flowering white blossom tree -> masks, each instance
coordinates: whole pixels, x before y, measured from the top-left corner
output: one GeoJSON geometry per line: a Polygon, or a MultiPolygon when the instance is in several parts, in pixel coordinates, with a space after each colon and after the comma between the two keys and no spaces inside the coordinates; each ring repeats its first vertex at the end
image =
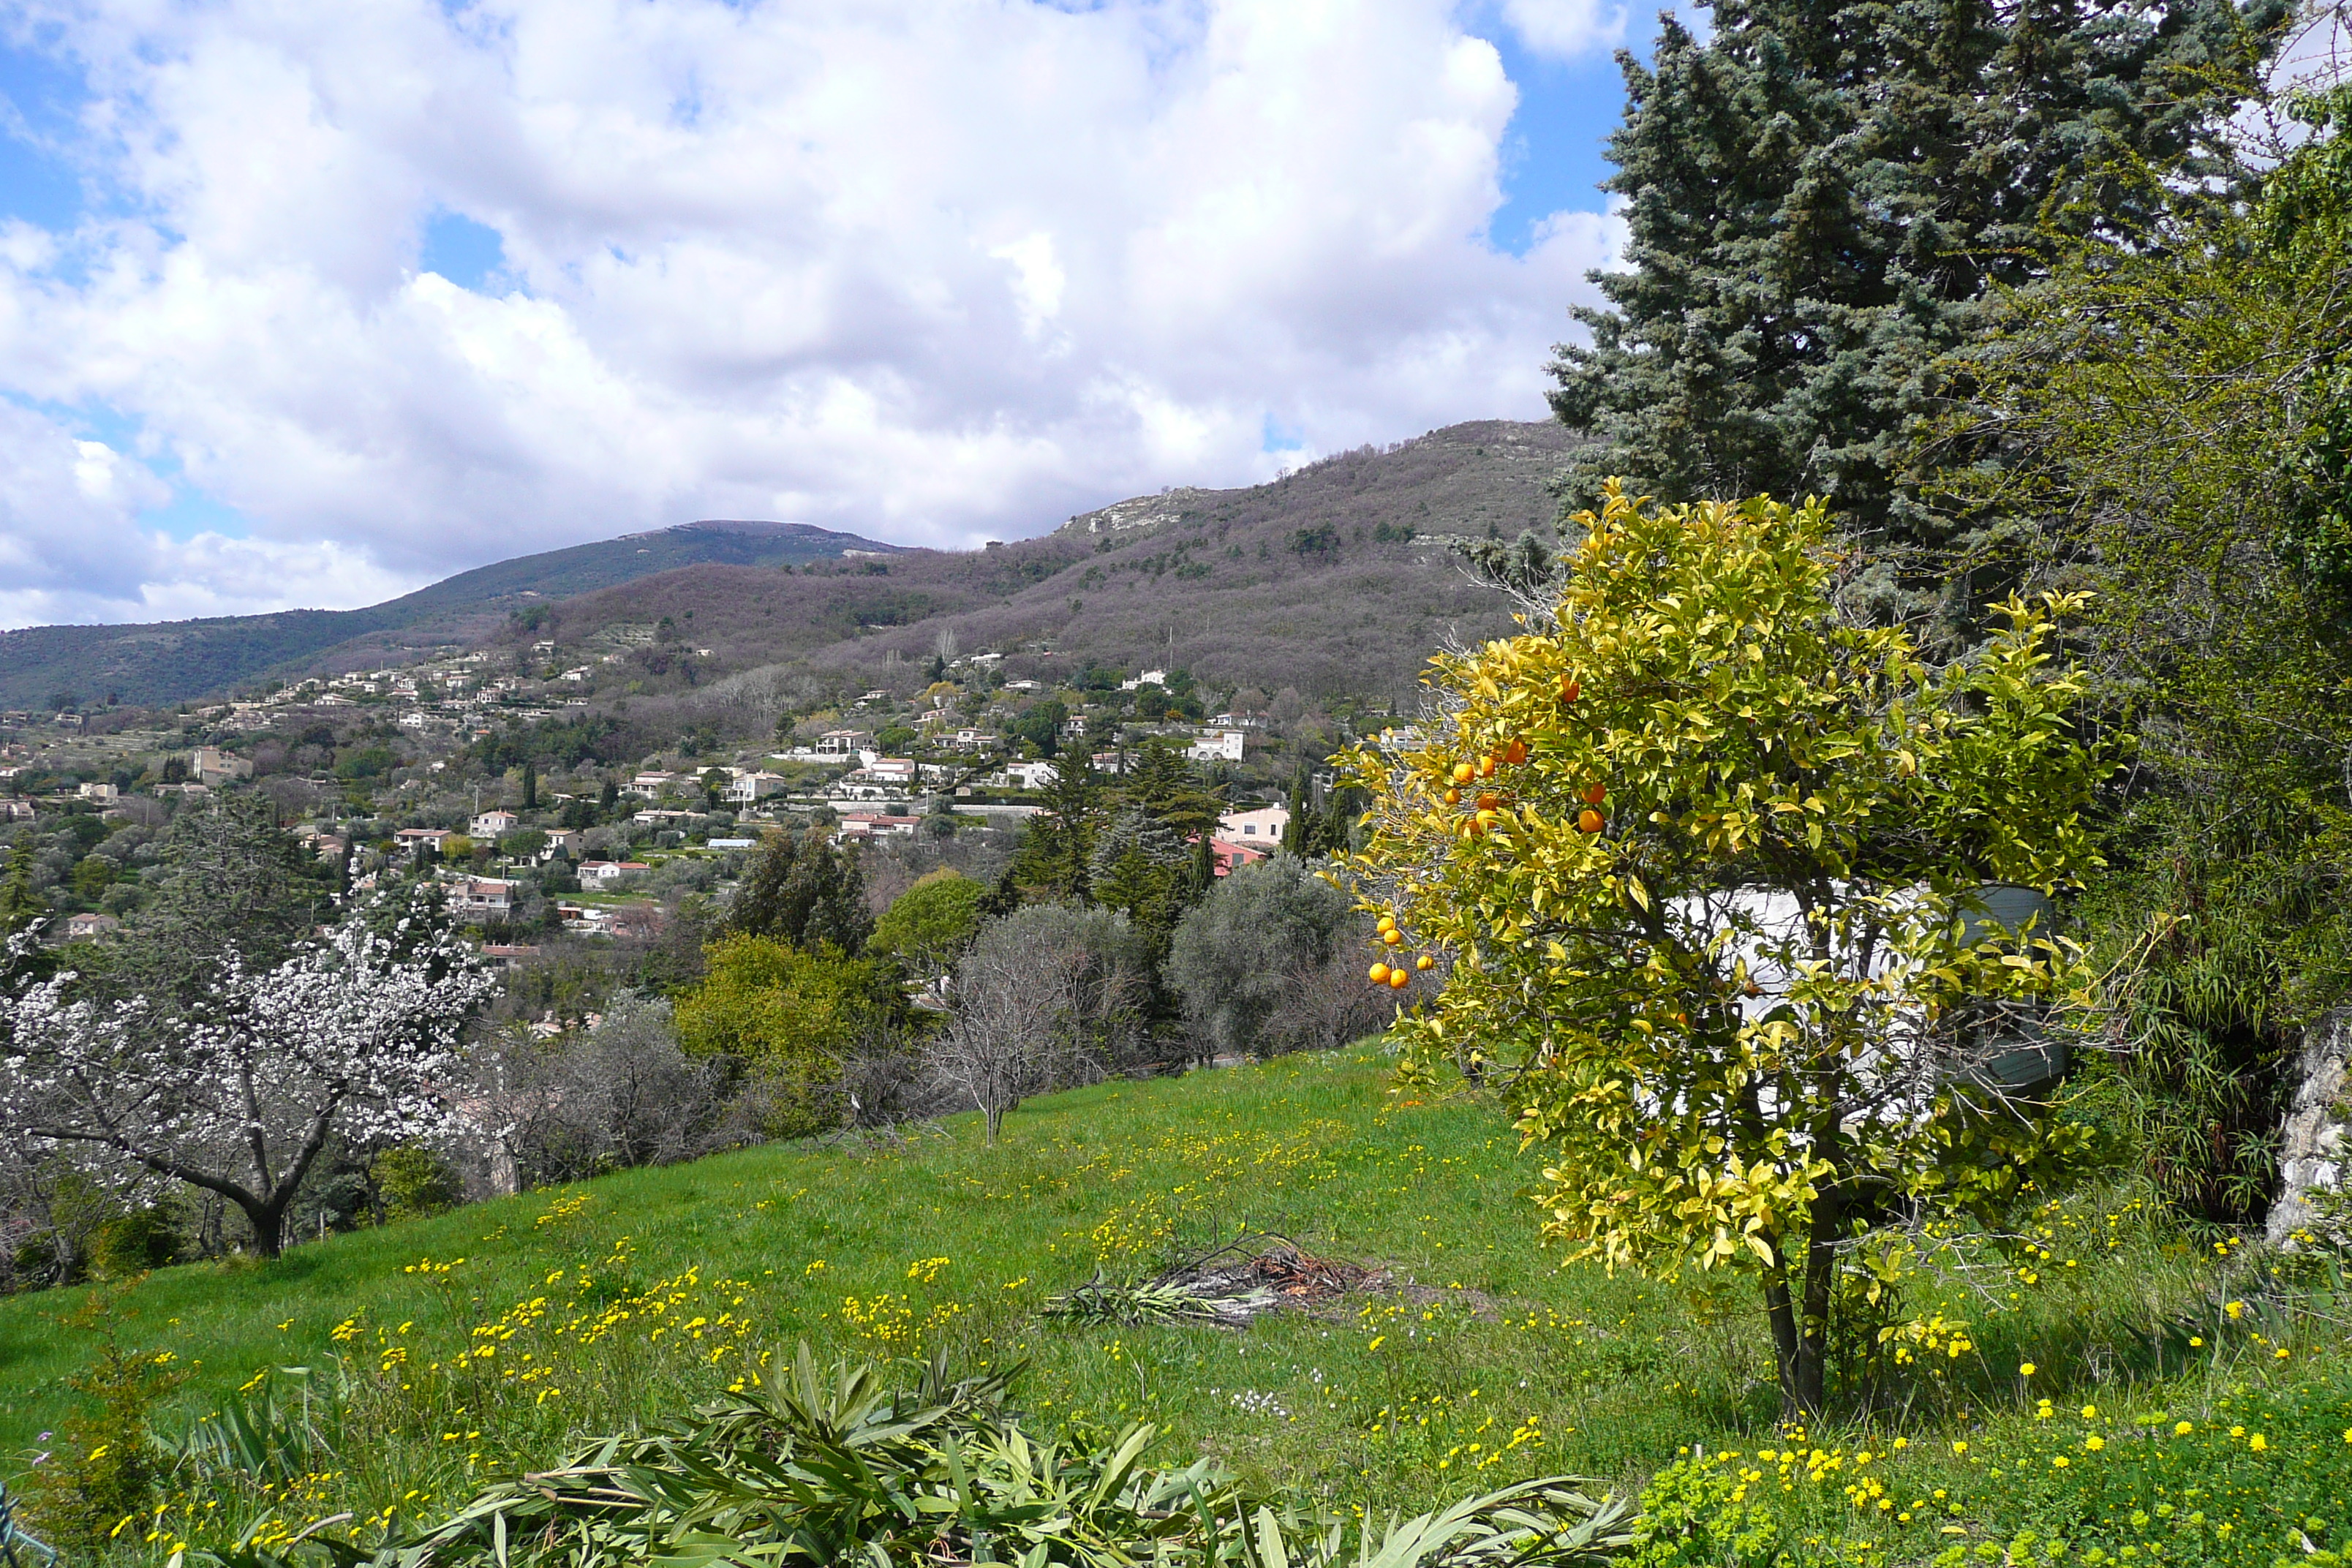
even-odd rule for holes
{"type": "Polygon", "coordinates": [[[410,1137],[447,1125],[462,1068],[457,1048],[466,1023],[497,984],[442,926],[418,892],[401,908],[381,899],[272,969],[249,973],[232,952],[197,1007],[171,1013],[152,996],[109,1003],[77,997],[75,974],[13,986],[0,997],[0,1125],[24,1139],[101,1148],[135,1164],[217,1194],[244,1212],[264,1257],[280,1252],[286,1215],[305,1174],[336,1132],[359,1140],[410,1137]]]}

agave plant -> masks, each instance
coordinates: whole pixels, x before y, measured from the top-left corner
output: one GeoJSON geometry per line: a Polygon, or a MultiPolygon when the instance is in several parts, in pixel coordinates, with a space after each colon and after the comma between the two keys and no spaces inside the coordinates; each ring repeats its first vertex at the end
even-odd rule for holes
{"type": "Polygon", "coordinates": [[[334,1451],[311,1401],[310,1367],[281,1367],[266,1371],[257,1395],[249,1400],[241,1394],[223,1401],[215,1411],[198,1421],[177,1444],[169,1445],[176,1462],[200,1482],[224,1473],[240,1473],[267,1481],[283,1481],[317,1468],[334,1451]],[[281,1374],[298,1384],[299,1402],[280,1400],[276,1378],[281,1374]]]}
{"type": "Polygon", "coordinates": [[[622,1568],[622,1564],[860,1565],[1018,1564],[1022,1568],[1481,1568],[1597,1562],[1629,1544],[1633,1507],[1624,1498],[1593,1499],[1576,1477],[1530,1481],[1380,1529],[1350,1528],[1318,1510],[1255,1500],[1205,1459],[1172,1470],[1144,1466],[1154,1428],[1131,1425],[1109,1448],[1082,1452],[1023,1431],[1006,1399],[1012,1372],[952,1381],[938,1358],[908,1386],[893,1385],[875,1365],[842,1363],[821,1374],[804,1344],[780,1389],[699,1406],[687,1421],[649,1436],[604,1438],[556,1468],[491,1486],[446,1521],[367,1551],[317,1536],[289,1548],[191,1552],[225,1568],[286,1568],[306,1555],[341,1568],[622,1568]]]}

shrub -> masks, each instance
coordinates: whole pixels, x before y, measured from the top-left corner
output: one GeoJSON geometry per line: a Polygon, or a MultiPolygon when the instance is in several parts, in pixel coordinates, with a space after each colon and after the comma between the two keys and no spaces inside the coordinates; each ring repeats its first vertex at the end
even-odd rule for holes
{"type": "Polygon", "coordinates": [[[950,868],[941,868],[920,878],[895,900],[877,921],[868,943],[874,951],[898,958],[916,974],[927,980],[951,968],[979,930],[985,888],[950,868]]]}
{"type": "Polygon", "coordinates": [[[702,984],[679,1000],[677,1009],[678,1036],[689,1056],[721,1059],[735,1080],[751,1082],[771,1098],[764,1129],[771,1136],[801,1136],[840,1123],[835,1093],[845,1061],[888,1047],[906,1029],[906,1009],[894,965],[879,959],[852,959],[829,943],[809,952],[772,938],[732,933],[707,946],[708,973],[702,984]]]}
{"type": "Polygon", "coordinates": [[[1284,854],[1238,869],[1214,885],[1178,924],[1171,943],[1167,973],[1179,993],[1200,1054],[1248,1054],[1276,1048],[1332,1046],[1384,1020],[1390,1010],[1385,999],[1369,995],[1352,961],[1351,941],[1371,936],[1370,921],[1353,913],[1351,899],[1295,857],[1284,854]],[[1337,990],[1324,983],[1336,958],[1343,970],[1337,990]]]}
{"type": "Polygon", "coordinates": [[[484,1051],[476,1084],[488,1119],[499,1127],[505,1172],[493,1173],[492,1185],[514,1187],[574,1180],[616,1169],[670,1163],[705,1152],[719,1142],[727,1070],[719,1062],[689,1060],[672,1029],[670,1004],[624,996],[585,1034],[545,1043],[518,1031],[484,1051]]]}
{"type": "Polygon", "coordinates": [[[1738,1468],[1736,1456],[1683,1458],[1658,1472],[1643,1490],[1630,1563],[1644,1568],[1773,1568],[1783,1559],[1780,1531],[1762,1499],[1763,1472],[1738,1468]]]}
{"type": "Polygon", "coordinates": [[[152,1205],[133,1209],[101,1223],[90,1241],[89,1254],[92,1269],[100,1279],[118,1279],[171,1263],[177,1252],[181,1238],[175,1215],[163,1205],[152,1205]]]}
{"type": "Polygon", "coordinates": [[[454,1208],[464,1201],[463,1184],[456,1172],[444,1159],[422,1145],[407,1144],[383,1151],[371,1161],[370,1173],[390,1216],[395,1219],[429,1216],[454,1208]]]}
{"type": "MultiPolygon", "coordinates": [[[[1437,1568],[1440,1564],[1599,1563],[1625,1543],[1628,1500],[1587,1495],[1581,1477],[1531,1480],[1383,1529],[1256,1497],[1206,1458],[1172,1470],[1145,1465],[1154,1428],[1130,1425],[1104,1446],[1028,1429],[1005,1400],[1007,1373],[950,1382],[941,1361],[894,1387],[883,1367],[844,1364],[820,1375],[805,1346],[774,1392],[747,1392],[704,1405],[652,1435],[597,1439],[551,1471],[490,1486],[446,1521],[386,1542],[374,1561],[428,1561],[459,1568],[561,1563],[569,1568],[604,1568],[719,1551],[730,1561],[835,1563],[1288,1563],[1301,1568],[1437,1568]]],[[[193,1554],[224,1568],[261,1568],[286,1561],[273,1552],[235,1548],[193,1554]]]]}
{"type": "Polygon", "coordinates": [[[83,1412],[63,1422],[54,1447],[30,1475],[36,1515],[61,1546],[94,1557],[122,1533],[137,1530],[136,1521],[148,1508],[167,1465],[153,1440],[150,1419],[156,1406],[185,1375],[167,1370],[170,1356],[124,1350],[108,1317],[118,1303],[108,1291],[98,1291],[68,1321],[69,1326],[99,1332],[100,1351],[91,1366],[67,1381],[88,1403],[83,1412]]]}

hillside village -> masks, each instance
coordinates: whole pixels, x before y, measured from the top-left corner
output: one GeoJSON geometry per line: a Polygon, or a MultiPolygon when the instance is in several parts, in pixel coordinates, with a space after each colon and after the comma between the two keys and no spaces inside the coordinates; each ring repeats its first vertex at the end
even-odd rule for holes
{"type": "MultiPolygon", "coordinates": [[[[537,955],[536,936],[652,937],[681,885],[723,894],[761,832],[821,826],[845,842],[1007,837],[1043,807],[1037,798],[1073,761],[1116,779],[1146,744],[1168,746],[1232,803],[1210,836],[1219,875],[1271,854],[1286,836],[1297,756],[1285,724],[1265,708],[1223,706],[1213,714],[1186,672],[1083,670],[1073,685],[1007,672],[1008,655],[988,651],[935,660],[937,679],[867,689],[781,725],[771,747],[648,755],[636,765],[583,763],[568,771],[485,767],[483,749],[608,700],[625,658],[534,639],[510,658],[456,650],[410,666],[293,681],[254,700],[188,707],[170,730],[121,727],[100,736],[78,714],[0,713],[0,816],[47,837],[61,816],[95,818],[110,830],[63,864],[38,864],[32,883],[58,915],[57,938],[100,938],[138,905],[137,849],[120,841],[149,833],[183,803],[219,791],[263,789],[289,808],[288,824],[345,892],[370,892],[383,877],[426,866],[486,951],[510,964],[537,955]],[[716,881],[685,869],[707,863],[716,881]]],[[[1046,649],[1014,653],[1015,669],[1046,663],[1046,649]]]]}

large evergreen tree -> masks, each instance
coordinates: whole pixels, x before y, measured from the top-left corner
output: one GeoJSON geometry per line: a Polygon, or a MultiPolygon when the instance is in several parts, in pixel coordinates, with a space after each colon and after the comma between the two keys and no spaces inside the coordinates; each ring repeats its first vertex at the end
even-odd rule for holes
{"type": "Polygon", "coordinates": [[[1085,753],[1077,752],[1057,766],[1056,776],[1045,791],[1045,809],[1031,818],[1007,871],[1014,885],[1042,899],[1083,903],[1089,896],[1092,876],[1092,852],[1106,815],[1103,784],[1085,753]]]}
{"type": "Polygon", "coordinates": [[[1596,437],[1570,487],[1580,506],[1606,474],[1675,500],[1819,493],[1848,531],[1894,547],[1946,545],[1948,530],[1906,489],[1902,458],[1916,421],[1948,399],[1937,362],[1976,331],[1989,291],[2035,278],[2050,235],[2135,225],[2143,169],[2206,175],[2225,170],[2218,130],[2280,35],[2288,0],[1715,0],[1707,42],[1667,18],[1651,68],[1622,56],[1630,104],[1608,152],[1618,171],[1603,186],[1626,199],[1625,270],[1593,273],[1610,308],[1577,310],[1592,342],[1559,349],[1551,402],[1559,418],[1596,437]]]}
{"type": "Polygon", "coordinates": [[[192,1005],[210,993],[222,961],[233,951],[247,971],[258,972],[284,963],[331,912],[331,875],[279,825],[273,802],[257,793],[226,795],[183,808],[162,840],[162,862],[169,870],[133,921],[111,966],[110,986],[123,995],[142,994],[192,1005]]]}
{"type": "Polygon", "coordinates": [[[861,950],[875,923],[866,904],[863,870],[855,853],[814,832],[772,831],[765,835],[729,909],[725,929],[730,933],[773,939],[811,952],[828,942],[853,957],[861,950]]]}

